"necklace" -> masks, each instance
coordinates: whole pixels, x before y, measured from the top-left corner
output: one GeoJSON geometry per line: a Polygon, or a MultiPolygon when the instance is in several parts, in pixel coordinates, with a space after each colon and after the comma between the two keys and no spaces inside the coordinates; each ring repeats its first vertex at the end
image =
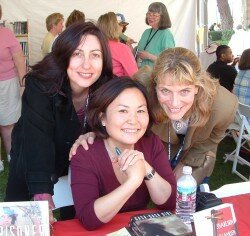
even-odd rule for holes
{"type": "Polygon", "coordinates": [[[83,130],[85,133],[86,129],[87,123],[87,118],[86,113],[89,103],[89,93],[88,93],[85,104],[84,108],[84,112],[83,125],[83,130]]]}
{"type": "Polygon", "coordinates": [[[150,39],[150,37],[153,30],[151,27],[150,33],[146,42],[146,45],[145,45],[143,50],[146,50],[147,47],[153,38],[159,30],[158,28],[154,33],[150,39]]]}
{"type": "Polygon", "coordinates": [[[72,98],[73,105],[79,119],[82,127],[82,132],[84,133],[86,132],[87,124],[87,119],[86,112],[89,104],[90,92],[90,88],[87,93],[87,94],[83,96],[79,98],[75,97],[74,99],[72,98]],[[86,96],[85,100],[84,98],[86,96]]]}
{"type": "MultiPolygon", "coordinates": [[[[188,129],[190,121],[191,120],[188,120],[187,129],[185,134],[177,134],[179,139],[180,139],[180,145],[178,150],[175,156],[174,157],[170,157],[172,156],[171,149],[171,136],[170,125],[170,121],[168,124],[168,152],[170,163],[173,170],[181,160],[181,155],[184,147],[186,135],[187,131],[188,133],[188,129]]],[[[183,126],[178,123],[176,126],[179,128],[183,126]]]]}
{"type": "Polygon", "coordinates": [[[181,120],[171,120],[171,122],[177,134],[186,134],[188,128],[189,122],[189,120],[179,119],[181,120]]]}
{"type": "Polygon", "coordinates": [[[104,141],[104,143],[105,147],[111,160],[111,161],[115,159],[117,156],[117,152],[115,151],[117,147],[111,148],[110,144],[108,142],[106,138],[104,141]]]}

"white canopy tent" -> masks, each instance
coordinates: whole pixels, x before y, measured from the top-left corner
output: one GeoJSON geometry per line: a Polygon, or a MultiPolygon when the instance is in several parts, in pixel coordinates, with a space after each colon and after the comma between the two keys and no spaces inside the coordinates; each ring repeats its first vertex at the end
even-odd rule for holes
{"type": "MultiPolygon", "coordinates": [[[[31,0],[1,0],[3,12],[2,20],[7,20],[7,22],[28,20],[29,24],[30,65],[32,65],[41,59],[41,47],[42,41],[47,31],[46,29],[45,20],[48,15],[54,12],[59,12],[63,14],[65,21],[71,12],[75,9],[83,11],[87,19],[97,20],[100,15],[110,11],[124,14],[126,20],[129,24],[126,34],[137,41],[139,40],[142,33],[149,26],[145,24],[145,15],[147,11],[148,5],[155,1],[135,0],[110,0],[106,1],[96,0],[44,0],[37,1],[31,0]]],[[[167,6],[172,23],[172,31],[176,42],[176,46],[182,46],[194,51],[196,48],[197,0],[166,0],[162,2],[167,6]]]]}

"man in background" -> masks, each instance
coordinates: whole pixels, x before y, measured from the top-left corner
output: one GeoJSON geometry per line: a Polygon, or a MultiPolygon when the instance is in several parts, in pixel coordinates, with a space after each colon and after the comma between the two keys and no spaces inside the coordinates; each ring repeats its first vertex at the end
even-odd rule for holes
{"type": "Polygon", "coordinates": [[[211,64],[209,66],[207,70],[208,73],[213,77],[219,79],[220,84],[231,92],[232,92],[234,84],[235,79],[237,75],[237,71],[235,68],[235,66],[239,60],[238,58],[234,58],[234,56],[230,47],[226,45],[219,45],[216,50],[216,54],[217,60],[211,64]],[[228,63],[233,63],[229,66],[228,63]]]}
{"type": "Polygon", "coordinates": [[[53,13],[46,18],[46,27],[48,31],[44,39],[41,47],[43,56],[44,57],[51,51],[52,45],[56,37],[61,33],[63,29],[63,25],[64,19],[62,14],[60,13],[53,13]]]}
{"type": "Polygon", "coordinates": [[[209,27],[209,31],[215,31],[215,29],[214,29],[216,25],[216,23],[214,23],[209,27]]]}

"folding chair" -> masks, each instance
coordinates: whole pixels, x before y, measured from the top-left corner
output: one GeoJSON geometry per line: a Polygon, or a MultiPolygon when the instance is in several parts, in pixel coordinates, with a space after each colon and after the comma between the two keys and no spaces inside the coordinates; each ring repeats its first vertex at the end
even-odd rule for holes
{"type": "Polygon", "coordinates": [[[234,122],[230,124],[225,133],[225,134],[224,138],[228,136],[228,137],[232,137],[237,144],[237,137],[235,136],[235,132],[239,131],[240,130],[240,126],[238,122],[238,118],[237,118],[239,115],[239,111],[237,110],[234,122]]]}
{"type": "Polygon", "coordinates": [[[240,118],[239,123],[241,128],[240,128],[238,140],[234,156],[234,160],[233,164],[232,173],[234,173],[238,175],[241,178],[246,181],[250,181],[250,174],[248,178],[247,178],[243,175],[237,170],[237,165],[239,161],[245,165],[249,166],[250,168],[250,157],[247,158],[247,159],[240,156],[240,151],[241,149],[245,149],[250,152],[250,149],[245,146],[249,144],[245,144],[250,141],[250,124],[247,118],[248,116],[250,119],[250,106],[243,104],[239,103],[239,107],[238,109],[240,114],[240,118]]]}
{"type": "MultiPolygon", "coordinates": [[[[239,122],[240,121],[241,121],[240,113],[239,109],[237,109],[235,117],[234,122],[230,124],[224,136],[224,138],[226,137],[230,137],[234,139],[234,140],[237,145],[238,139],[238,134],[240,130],[241,126],[239,122]]],[[[223,157],[225,164],[228,160],[233,161],[234,159],[234,157],[236,150],[235,148],[231,153],[228,153],[223,157]]],[[[240,164],[242,164],[241,161],[240,164]]]]}
{"type": "MultiPolygon", "coordinates": [[[[238,134],[240,130],[240,126],[239,122],[240,118],[240,114],[239,109],[237,109],[234,121],[230,124],[225,133],[224,138],[228,137],[233,138],[236,144],[237,144],[238,140],[238,134]]],[[[223,162],[227,162],[228,160],[233,161],[234,159],[234,155],[236,150],[233,151],[233,152],[225,154],[226,155],[222,158],[226,160],[223,162]]]]}
{"type": "Polygon", "coordinates": [[[241,178],[246,181],[250,181],[250,175],[248,179],[240,173],[236,168],[238,163],[242,165],[248,165],[250,168],[250,156],[248,161],[240,156],[240,149],[244,149],[250,152],[250,149],[245,146],[246,142],[250,141],[250,125],[248,121],[247,117],[250,117],[250,106],[240,103],[239,104],[239,105],[236,116],[236,121],[239,125],[240,128],[239,131],[238,137],[234,137],[234,139],[237,145],[235,150],[231,153],[230,154],[226,154],[226,158],[224,162],[228,162],[226,161],[231,160],[233,161],[233,165],[232,172],[236,174],[241,178]]]}
{"type": "Polygon", "coordinates": [[[61,208],[62,207],[74,205],[73,200],[70,184],[71,181],[70,176],[70,168],[69,170],[69,174],[65,176],[60,177],[58,182],[54,185],[54,191],[53,200],[55,205],[55,209],[61,208]]]}

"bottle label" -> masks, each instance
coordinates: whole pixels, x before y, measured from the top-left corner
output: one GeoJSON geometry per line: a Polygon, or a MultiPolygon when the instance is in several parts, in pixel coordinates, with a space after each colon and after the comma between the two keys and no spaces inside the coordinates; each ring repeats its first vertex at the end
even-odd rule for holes
{"type": "Polygon", "coordinates": [[[189,189],[178,187],[177,188],[177,201],[186,201],[190,202],[191,201],[195,201],[196,197],[196,188],[189,189]]]}

